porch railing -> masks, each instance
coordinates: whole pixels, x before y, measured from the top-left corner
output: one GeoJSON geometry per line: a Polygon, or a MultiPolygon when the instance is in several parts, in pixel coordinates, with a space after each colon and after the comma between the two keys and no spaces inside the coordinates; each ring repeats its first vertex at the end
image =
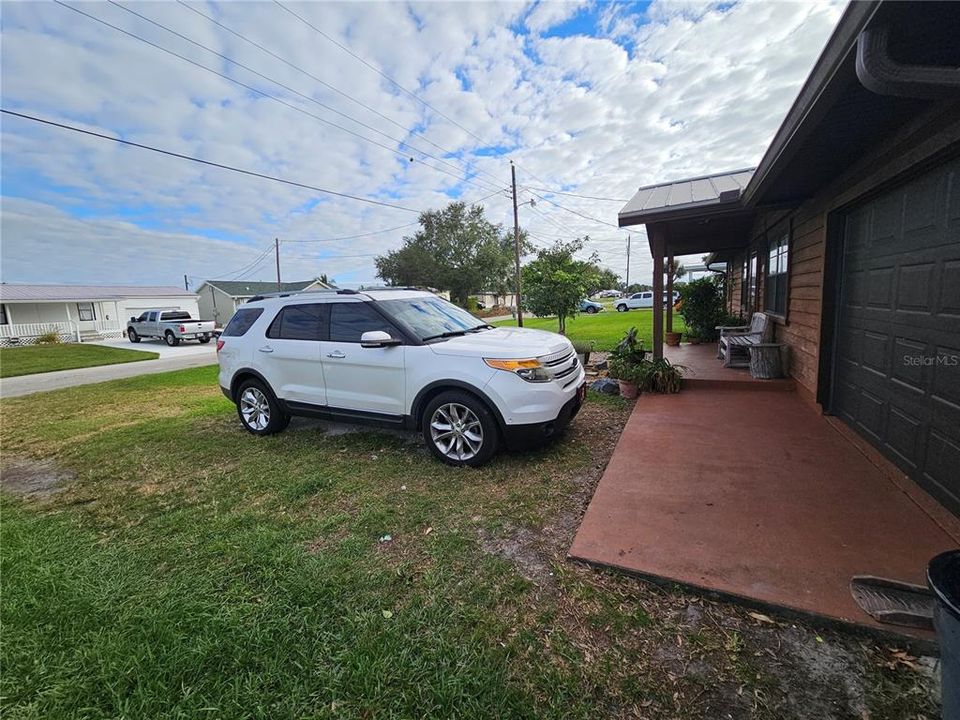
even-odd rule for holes
{"type": "Polygon", "coordinates": [[[94,321],[92,326],[81,329],[76,322],[67,322],[29,323],[0,325],[0,346],[30,345],[36,344],[38,339],[51,333],[55,333],[61,342],[81,342],[85,340],[119,338],[124,336],[125,328],[117,323],[109,321],[94,321]]]}

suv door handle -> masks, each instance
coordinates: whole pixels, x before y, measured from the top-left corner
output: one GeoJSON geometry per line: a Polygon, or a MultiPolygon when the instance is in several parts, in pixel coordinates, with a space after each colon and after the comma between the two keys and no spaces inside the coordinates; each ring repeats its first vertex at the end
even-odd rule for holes
{"type": "Polygon", "coordinates": [[[270,353],[274,352],[273,348],[268,346],[264,346],[259,348],[259,351],[265,353],[270,353]]]}
{"type": "Polygon", "coordinates": [[[335,350],[327,354],[327,358],[332,358],[341,359],[346,357],[346,355],[343,351],[339,350],[335,350]]]}

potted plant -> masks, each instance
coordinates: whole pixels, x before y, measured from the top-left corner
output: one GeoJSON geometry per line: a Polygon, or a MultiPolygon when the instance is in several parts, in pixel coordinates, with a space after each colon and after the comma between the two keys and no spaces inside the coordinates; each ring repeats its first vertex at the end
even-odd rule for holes
{"type": "Polygon", "coordinates": [[[574,350],[580,360],[582,367],[586,367],[588,363],[593,347],[593,341],[578,341],[573,343],[574,350]]]}
{"type": "Polygon", "coordinates": [[[641,379],[641,369],[647,354],[637,336],[637,331],[635,327],[631,327],[611,353],[608,359],[608,374],[613,378],[618,380],[622,397],[631,399],[637,397],[639,391],[638,386],[641,379]]]}
{"type": "Polygon", "coordinates": [[[682,383],[682,377],[687,369],[684,365],[674,364],[664,358],[652,360],[645,360],[639,368],[636,376],[638,381],[640,391],[647,391],[659,393],[678,393],[682,383]]]}
{"type": "Polygon", "coordinates": [[[635,364],[631,364],[620,358],[613,358],[608,361],[609,365],[608,372],[609,376],[617,380],[619,387],[621,396],[628,399],[634,399],[639,395],[640,366],[635,364]]]}
{"type": "Polygon", "coordinates": [[[673,331],[665,333],[665,341],[666,345],[671,346],[679,346],[681,341],[682,333],[673,331]]]}

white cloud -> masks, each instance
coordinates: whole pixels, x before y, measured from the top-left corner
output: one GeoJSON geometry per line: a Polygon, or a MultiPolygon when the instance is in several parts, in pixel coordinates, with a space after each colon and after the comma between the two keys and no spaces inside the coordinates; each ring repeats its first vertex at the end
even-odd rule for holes
{"type": "MultiPolygon", "coordinates": [[[[756,164],[843,9],[836,3],[655,3],[640,17],[626,5],[602,5],[603,21],[594,36],[540,37],[542,33],[577,14],[583,3],[290,3],[290,7],[467,129],[445,120],[270,2],[193,5],[310,73],[453,153],[446,162],[486,173],[463,191],[470,200],[509,184],[507,160],[476,152],[479,146],[504,146],[518,163],[520,184],[625,199],[641,184],[756,164]]],[[[274,236],[284,239],[288,277],[321,272],[358,281],[374,279],[372,257],[363,257],[401,244],[402,231],[334,243],[297,243],[293,241],[353,235],[414,221],[414,215],[261,181],[3,117],[2,277],[7,281],[176,283],[181,275],[214,276],[248,263],[274,236]]],[[[395,148],[395,143],[244,71],[113,6],[86,3],[77,7],[295,105],[301,113],[122,35],[54,4],[3,4],[2,105],[212,160],[418,209],[443,205],[458,181],[423,162],[404,160],[417,151],[390,152],[317,121],[310,112],[395,148]]],[[[438,157],[444,152],[173,2],[129,7],[342,112],[438,157]]],[[[625,233],[542,203],[521,209],[522,222],[543,242],[561,233],[590,234],[605,264],[620,269],[625,261],[625,233]]],[[[555,201],[613,223],[618,203],[556,196],[555,201]]],[[[499,194],[484,203],[493,221],[511,223],[510,201],[499,194]]],[[[650,273],[646,249],[635,232],[631,277],[650,273]]],[[[253,277],[270,278],[273,269],[266,263],[253,277]]]]}

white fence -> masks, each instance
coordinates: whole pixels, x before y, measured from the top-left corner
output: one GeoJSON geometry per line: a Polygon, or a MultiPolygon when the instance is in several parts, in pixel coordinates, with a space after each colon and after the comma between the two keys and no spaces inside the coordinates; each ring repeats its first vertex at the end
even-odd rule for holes
{"type": "Polygon", "coordinates": [[[76,323],[68,322],[13,324],[0,325],[0,347],[5,347],[36,344],[41,337],[55,332],[60,342],[80,342],[86,340],[93,340],[123,337],[125,329],[117,324],[103,321],[96,321],[90,329],[81,329],[76,323]]]}

